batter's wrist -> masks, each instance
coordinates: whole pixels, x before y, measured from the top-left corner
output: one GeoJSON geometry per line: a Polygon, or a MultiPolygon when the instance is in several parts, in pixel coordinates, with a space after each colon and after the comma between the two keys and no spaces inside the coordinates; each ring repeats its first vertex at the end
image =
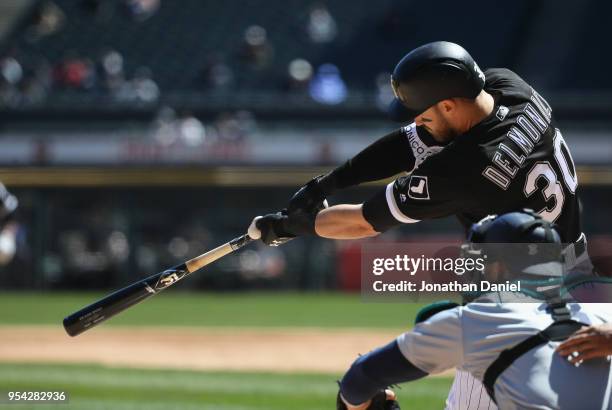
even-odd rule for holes
{"type": "Polygon", "coordinates": [[[320,193],[320,196],[324,199],[331,195],[336,191],[338,182],[338,177],[335,170],[327,174],[318,177],[317,182],[317,187],[320,193]]]}

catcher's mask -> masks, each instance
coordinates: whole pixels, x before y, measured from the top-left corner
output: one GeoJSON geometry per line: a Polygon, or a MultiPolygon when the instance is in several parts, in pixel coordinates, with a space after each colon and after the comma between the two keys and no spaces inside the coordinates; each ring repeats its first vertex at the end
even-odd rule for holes
{"type": "Polygon", "coordinates": [[[487,267],[496,262],[502,263],[504,267],[502,274],[495,278],[496,282],[511,281],[519,279],[528,280],[546,280],[552,278],[559,278],[563,276],[563,259],[561,238],[555,226],[530,209],[524,209],[519,212],[514,212],[501,215],[490,215],[484,218],[470,228],[468,235],[468,242],[461,246],[461,257],[475,259],[480,258],[485,261],[485,271],[476,269],[466,273],[464,280],[473,283],[493,279],[487,276],[487,267]]]}

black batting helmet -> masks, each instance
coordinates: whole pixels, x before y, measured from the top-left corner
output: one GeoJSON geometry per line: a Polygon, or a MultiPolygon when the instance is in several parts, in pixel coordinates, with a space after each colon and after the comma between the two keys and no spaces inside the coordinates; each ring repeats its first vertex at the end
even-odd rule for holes
{"type": "Polygon", "coordinates": [[[485,76],[468,52],[458,44],[444,41],[439,41],[426,44],[413,50],[402,58],[395,68],[391,77],[392,86],[396,97],[390,107],[390,115],[395,121],[406,122],[411,121],[418,115],[441,100],[455,97],[474,98],[484,89],[485,76]]]}

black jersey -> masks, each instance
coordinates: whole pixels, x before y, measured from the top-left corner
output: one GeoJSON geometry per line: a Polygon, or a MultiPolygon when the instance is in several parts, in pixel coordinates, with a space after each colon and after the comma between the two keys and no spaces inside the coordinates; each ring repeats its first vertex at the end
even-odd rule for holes
{"type": "MultiPolygon", "coordinates": [[[[546,219],[557,224],[564,241],[572,242],[578,239],[580,234],[579,208],[576,193],[578,182],[575,168],[570,153],[561,133],[555,126],[551,108],[544,98],[516,74],[507,69],[490,69],[485,71],[486,79],[485,90],[495,98],[495,107],[490,115],[466,133],[455,138],[442,149],[428,156],[407,176],[398,179],[364,204],[364,215],[377,231],[382,231],[400,223],[412,223],[420,220],[456,215],[467,225],[473,223],[490,214],[500,214],[526,208],[534,209],[546,219]]],[[[402,129],[408,139],[426,132],[412,124],[402,129]]]]}

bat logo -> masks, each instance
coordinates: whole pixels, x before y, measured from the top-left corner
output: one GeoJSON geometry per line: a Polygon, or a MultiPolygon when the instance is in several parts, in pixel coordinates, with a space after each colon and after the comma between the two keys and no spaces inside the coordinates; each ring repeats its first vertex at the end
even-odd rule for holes
{"type": "Polygon", "coordinates": [[[179,279],[175,272],[170,275],[162,278],[160,278],[160,283],[163,285],[168,286],[172,284],[178,280],[179,279]]]}
{"type": "Polygon", "coordinates": [[[159,291],[164,289],[169,286],[170,286],[180,280],[186,273],[185,271],[169,270],[165,270],[161,275],[155,286],[155,290],[159,291]]]}

